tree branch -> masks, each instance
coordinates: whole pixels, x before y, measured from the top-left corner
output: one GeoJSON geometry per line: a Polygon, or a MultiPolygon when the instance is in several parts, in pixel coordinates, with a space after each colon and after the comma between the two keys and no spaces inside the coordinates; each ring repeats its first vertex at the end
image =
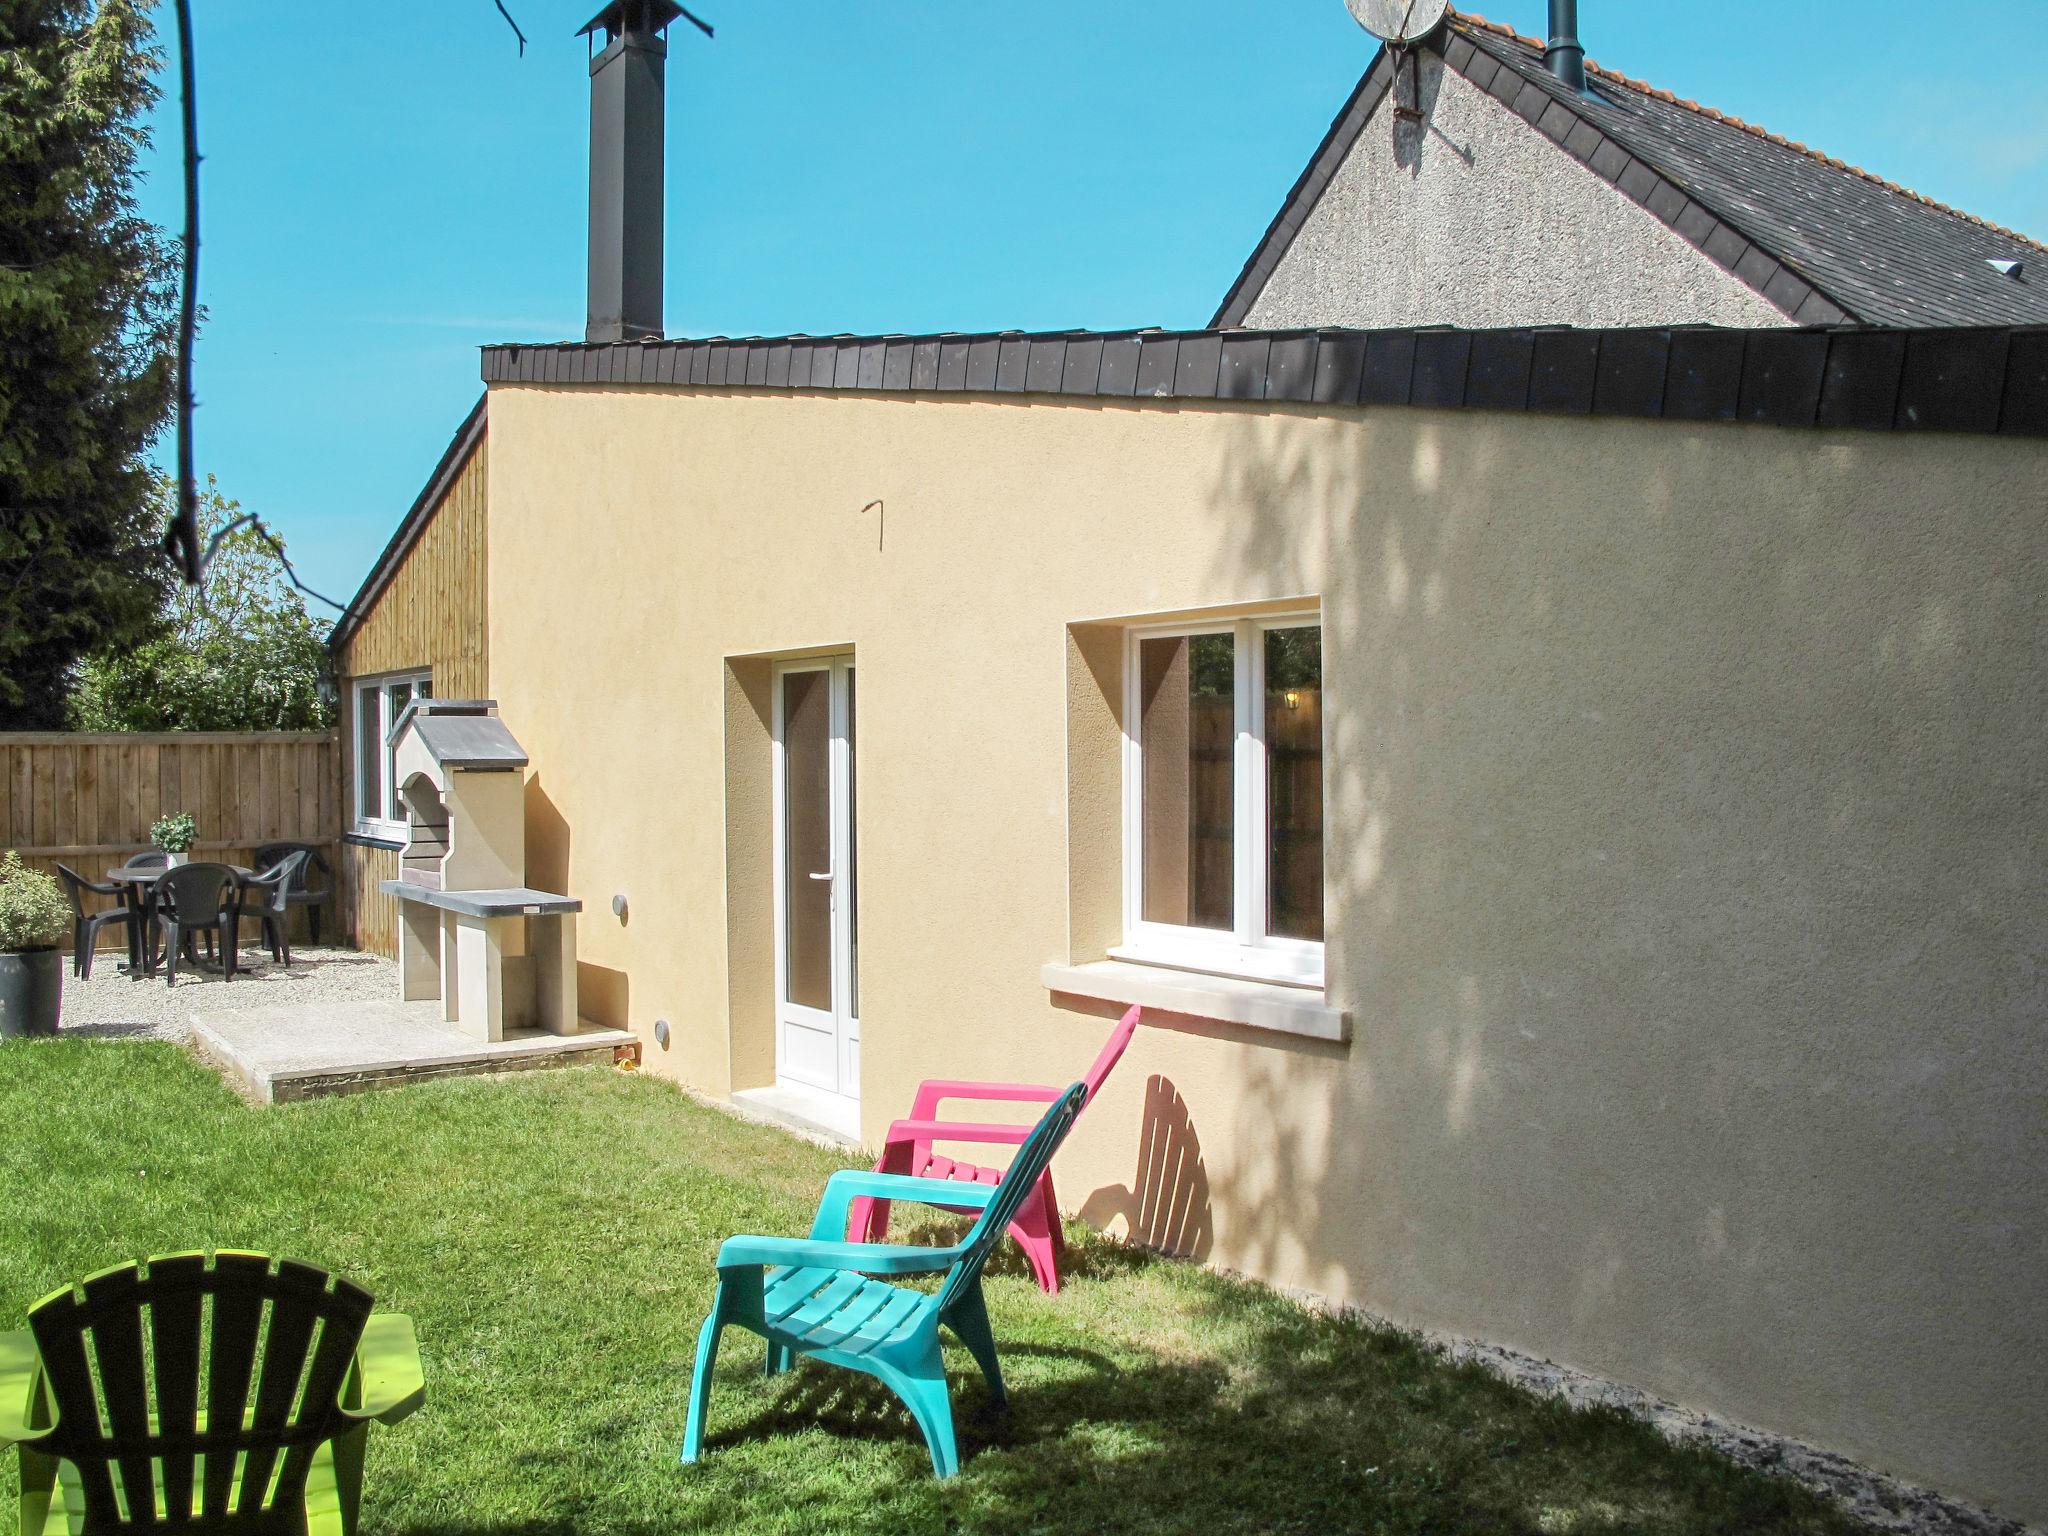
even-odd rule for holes
{"type": "Polygon", "coordinates": [[[291,585],[300,592],[334,609],[344,618],[350,615],[349,607],[307,586],[299,577],[285,550],[284,544],[255,513],[244,513],[219,530],[209,542],[202,563],[202,569],[209,565],[225,540],[240,527],[248,526],[265,542],[279,560],[291,585]]]}
{"type": "Polygon", "coordinates": [[[510,13],[506,8],[502,0],[494,0],[497,10],[511,28],[518,40],[519,50],[519,55],[523,58],[524,49],[528,40],[510,13]]]}

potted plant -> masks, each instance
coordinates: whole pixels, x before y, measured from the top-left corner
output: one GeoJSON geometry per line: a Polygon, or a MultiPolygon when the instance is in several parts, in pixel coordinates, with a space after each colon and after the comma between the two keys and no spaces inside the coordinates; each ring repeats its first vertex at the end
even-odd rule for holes
{"type": "Polygon", "coordinates": [[[190,812],[181,811],[160,816],[151,826],[152,845],[165,852],[172,867],[181,866],[189,862],[189,853],[196,840],[196,820],[190,812]]]}
{"type": "Polygon", "coordinates": [[[56,1033],[62,993],[62,964],[58,946],[70,919],[69,903],[55,878],[27,868],[12,850],[0,862],[0,1038],[56,1033]]]}

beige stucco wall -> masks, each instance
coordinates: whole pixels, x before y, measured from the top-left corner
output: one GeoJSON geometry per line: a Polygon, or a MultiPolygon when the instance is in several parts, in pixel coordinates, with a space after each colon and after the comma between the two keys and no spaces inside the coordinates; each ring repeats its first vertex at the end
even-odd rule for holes
{"type": "Polygon", "coordinates": [[[1395,129],[1391,99],[1380,105],[1249,311],[1245,324],[1255,327],[1452,325],[1478,327],[1554,324],[1612,326],[1696,323],[1753,326],[1789,324],[1782,312],[1433,54],[1423,54],[1420,101],[1429,113],[1426,125],[1395,129]]]}
{"type": "Polygon", "coordinates": [[[1209,1259],[1422,1325],[1488,1337],[1826,1445],[2026,1518],[2047,1519],[2048,1155],[2042,935],[2048,932],[2046,446],[2022,442],[1410,411],[497,387],[492,394],[490,648],[503,718],[531,753],[530,870],[585,898],[585,995],[644,1036],[665,1017],[675,1037],[648,1065],[715,1094],[762,1071],[760,833],[763,671],[757,657],[839,644],[858,655],[864,1126],[873,1140],[925,1074],[1063,1080],[1091,1058],[1107,1020],[1048,999],[1038,973],[1104,920],[1103,722],[1087,681],[1106,617],[1313,593],[1324,602],[1331,996],[1356,1016],[1348,1049],[1169,1019],[1145,1030],[1059,1162],[1064,1202],[1116,1227],[1164,1203],[1138,1170],[1147,1123],[1176,1137],[1188,1204],[1165,1234],[1209,1259]]]}

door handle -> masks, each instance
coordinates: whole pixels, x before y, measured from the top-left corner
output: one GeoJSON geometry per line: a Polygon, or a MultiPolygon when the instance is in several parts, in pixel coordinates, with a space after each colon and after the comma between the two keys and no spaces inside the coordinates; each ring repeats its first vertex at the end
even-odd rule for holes
{"type": "Polygon", "coordinates": [[[812,880],[817,880],[828,881],[834,878],[833,872],[829,871],[825,872],[812,872],[807,876],[812,880]]]}

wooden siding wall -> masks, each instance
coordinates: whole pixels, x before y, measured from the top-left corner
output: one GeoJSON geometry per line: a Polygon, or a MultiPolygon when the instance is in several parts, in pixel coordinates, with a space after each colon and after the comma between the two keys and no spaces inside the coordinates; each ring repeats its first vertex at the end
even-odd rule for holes
{"type": "MultiPolygon", "coordinates": [[[[335,732],[270,733],[0,733],[0,838],[31,867],[51,873],[59,861],[91,880],[149,846],[149,826],[159,816],[185,809],[194,815],[199,832],[194,858],[247,865],[256,846],[275,841],[310,842],[334,859],[341,799],[335,732]]],[[[103,929],[99,946],[114,949],[126,943],[120,928],[103,929]]],[[[323,927],[323,940],[337,930],[323,927]]]]}
{"type": "MultiPolygon", "coordinates": [[[[469,456],[400,565],[338,657],[344,713],[339,755],[342,805],[337,827],[352,828],[355,814],[351,740],[353,684],[358,677],[429,668],[434,692],[441,697],[485,697],[489,695],[486,611],[486,438],[469,456]]],[[[396,953],[396,903],[377,889],[378,881],[398,877],[398,854],[392,849],[343,844],[336,868],[355,942],[362,948],[390,956],[396,953]]]]}

